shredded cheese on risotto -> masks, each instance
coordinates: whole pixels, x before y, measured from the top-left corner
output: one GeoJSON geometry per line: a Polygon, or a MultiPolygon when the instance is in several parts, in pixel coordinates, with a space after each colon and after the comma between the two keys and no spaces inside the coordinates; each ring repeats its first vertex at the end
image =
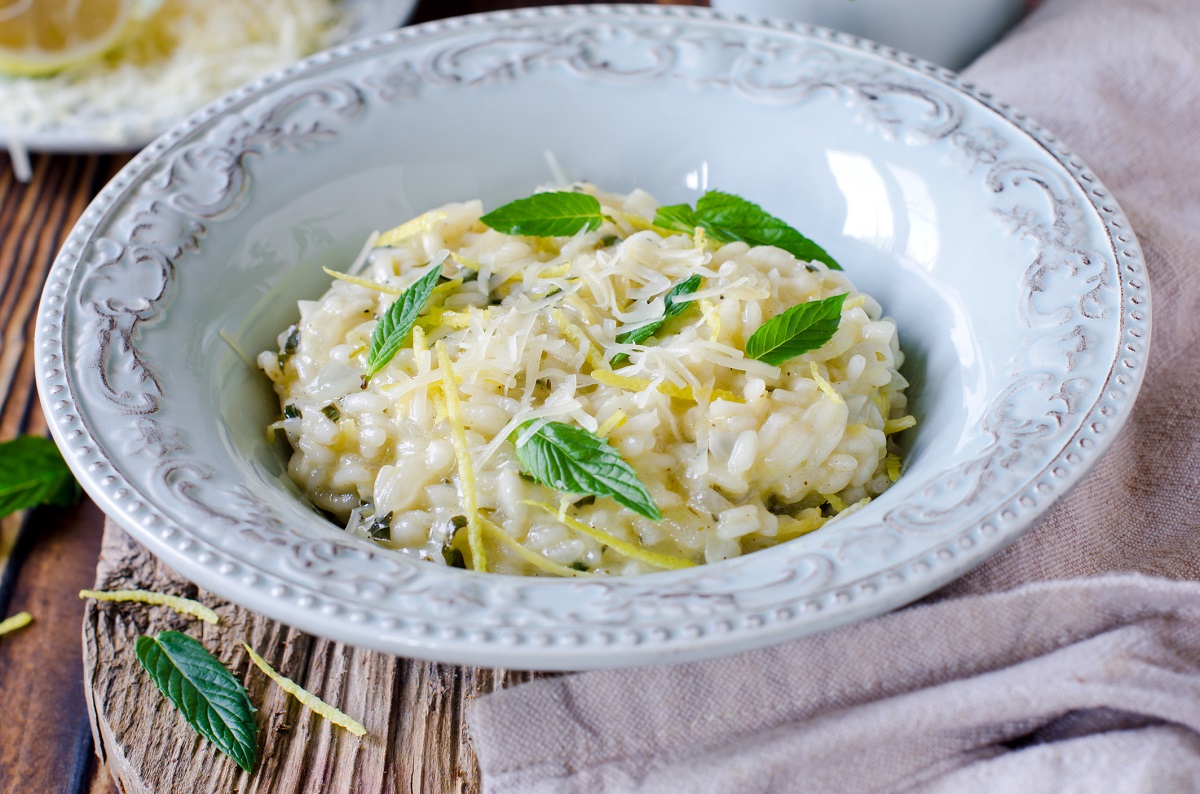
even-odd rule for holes
{"type": "Polygon", "coordinates": [[[512,574],[560,576],[644,573],[728,559],[815,531],[840,511],[857,509],[887,489],[900,471],[895,435],[916,422],[908,413],[897,329],[873,298],[857,291],[844,273],[769,246],[717,242],[711,234],[672,231],[654,224],[657,201],[642,191],[617,196],[581,183],[572,189],[598,198],[605,222],[567,237],[529,237],[502,233],[481,222],[481,202],[448,203],[375,238],[360,263],[325,262],[334,280],[321,299],[301,302],[299,322],[279,336],[279,349],[258,356],[285,410],[273,427],[284,430],[293,448],[288,472],[313,503],[360,536],[434,563],[512,574]],[[522,468],[517,449],[552,436],[541,432],[563,424],[584,431],[620,454],[656,507],[639,511],[598,490],[583,494],[565,478],[541,480],[522,468]],[[845,294],[836,330],[824,344],[775,365],[747,355],[745,342],[766,322],[797,305],[845,294]],[[368,380],[362,377],[372,333],[443,249],[442,279],[393,357],[368,380]],[[677,296],[668,313],[667,292],[698,275],[699,285],[677,296]]]}

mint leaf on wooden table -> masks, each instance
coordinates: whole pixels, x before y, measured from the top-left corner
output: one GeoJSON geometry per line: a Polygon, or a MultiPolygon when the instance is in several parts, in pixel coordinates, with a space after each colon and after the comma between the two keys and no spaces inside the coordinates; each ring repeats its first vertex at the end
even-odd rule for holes
{"type": "Polygon", "coordinates": [[[654,225],[689,233],[698,226],[719,243],[744,242],[751,245],[771,245],[787,251],[802,261],[821,261],[832,269],[841,270],[840,265],[819,246],[783,221],[769,214],[758,205],[738,196],[720,191],[709,191],[698,200],[694,212],[685,204],[660,207],[656,213],[654,225]]]}
{"type": "MultiPolygon", "coordinates": [[[[630,331],[617,335],[616,342],[624,344],[638,344],[651,337],[665,324],[666,320],[679,314],[687,308],[690,302],[676,300],[682,296],[693,293],[699,288],[702,279],[699,274],[695,274],[684,281],[674,285],[664,298],[664,315],[659,319],[630,331]]],[[[612,357],[611,364],[619,364],[628,359],[628,355],[624,353],[618,353],[612,357]]]]}
{"type": "Polygon", "coordinates": [[[570,191],[540,193],[508,203],[479,218],[487,226],[508,235],[545,237],[574,235],[582,230],[593,231],[600,227],[604,219],[599,201],[591,195],[570,191]]]}
{"type": "Polygon", "coordinates": [[[438,282],[445,256],[431,264],[429,270],[396,299],[380,319],[372,333],[367,359],[366,378],[370,378],[390,362],[405,341],[438,282]]]}
{"type": "Polygon", "coordinates": [[[16,511],[44,504],[70,506],[78,500],[81,490],[53,441],[39,436],[22,436],[0,445],[0,518],[16,511]]]}
{"type": "Polygon", "coordinates": [[[246,771],[252,772],[258,760],[257,725],[253,717],[254,710],[242,685],[232,674],[195,639],[176,631],[163,631],[155,637],[143,636],[136,641],[136,655],[158,688],[183,714],[189,723],[246,771]]]}
{"type": "Polygon", "coordinates": [[[560,422],[548,422],[542,425],[528,438],[521,440],[535,420],[521,424],[510,436],[516,446],[516,454],[522,469],[539,482],[560,491],[612,498],[620,504],[652,520],[661,520],[662,516],[653,499],[632,468],[608,442],[582,429],[560,422]]]}
{"type": "Polygon", "coordinates": [[[772,318],[757,329],[745,343],[745,352],[750,357],[776,366],[792,358],[820,347],[831,339],[839,327],[841,316],[841,309],[846,297],[844,293],[823,299],[799,304],[772,318]]]}

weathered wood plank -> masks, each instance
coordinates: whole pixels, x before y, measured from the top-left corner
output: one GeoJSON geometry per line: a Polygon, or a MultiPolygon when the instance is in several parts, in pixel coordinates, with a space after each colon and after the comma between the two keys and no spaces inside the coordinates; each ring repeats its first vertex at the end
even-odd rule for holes
{"type": "Polygon", "coordinates": [[[0,692],[4,696],[3,718],[0,722],[0,794],[78,791],[90,775],[94,762],[81,677],[82,655],[78,637],[84,606],[77,597],[78,588],[90,586],[102,534],[103,514],[87,501],[72,510],[40,509],[30,514],[23,523],[0,593],[0,611],[5,615],[27,610],[35,618],[32,625],[0,640],[0,692]]]}
{"type": "Polygon", "coordinates": [[[133,604],[89,603],[84,617],[85,679],[97,749],[122,791],[128,794],[175,791],[234,791],[258,794],[293,792],[478,792],[480,785],[477,763],[467,735],[465,711],[476,695],[529,679],[530,674],[460,667],[405,659],[351,647],[307,635],[223,601],[185,581],[111,523],[106,528],[96,579],[97,589],[143,588],[196,598],[218,611],[222,622],[216,627],[186,619],[164,608],[133,604]],[[261,761],[254,774],[245,773],[192,731],[139,667],[133,651],[137,636],[168,629],[181,630],[198,639],[242,680],[259,711],[261,761]],[[361,740],[309,712],[251,666],[240,643],[244,639],[281,672],[364,723],[370,733],[361,740]]]}

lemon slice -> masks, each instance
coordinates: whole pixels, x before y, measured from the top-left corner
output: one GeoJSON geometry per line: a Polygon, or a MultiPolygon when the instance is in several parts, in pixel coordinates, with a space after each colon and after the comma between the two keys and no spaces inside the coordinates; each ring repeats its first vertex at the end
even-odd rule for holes
{"type": "Polygon", "coordinates": [[[0,73],[25,76],[47,75],[101,56],[121,42],[134,21],[141,19],[161,4],[144,0],[0,0],[0,73]]]}

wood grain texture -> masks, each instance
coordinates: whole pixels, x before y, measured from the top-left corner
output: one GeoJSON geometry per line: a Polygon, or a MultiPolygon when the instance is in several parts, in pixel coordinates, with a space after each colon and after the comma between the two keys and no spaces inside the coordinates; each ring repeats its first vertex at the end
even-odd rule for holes
{"type": "MultiPolygon", "coordinates": [[[[0,641],[0,691],[6,697],[0,727],[0,792],[84,792],[111,794],[109,778],[94,758],[81,678],[82,654],[77,633],[84,606],[76,597],[77,590],[93,581],[104,516],[87,501],[71,510],[45,508],[6,518],[0,527],[0,617],[26,609],[34,616],[34,624],[0,641]]],[[[24,433],[44,435],[46,427],[34,386],[34,323],[40,292],[62,241],[93,196],[127,158],[35,156],[33,179],[26,185],[15,181],[7,157],[0,153],[0,442],[24,433]]]]}
{"type": "Polygon", "coordinates": [[[477,695],[530,679],[530,673],[462,667],[405,659],[355,648],[307,635],[228,603],[182,579],[112,523],[106,526],[95,589],[141,588],[199,599],[220,614],[221,624],[213,626],[178,615],[167,608],[127,603],[88,603],[84,619],[84,675],[97,750],[123,794],[147,794],[172,791],[270,793],[311,792],[479,792],[479,771],[467,731],[466,710],[477,695]],[[254,773],[246,773],[196,734],[157,690],[133,655],[136,637],[169,629],[182,631],[199,640],[241,680],[258,711],[260,762],[254,773]],[[253,666],[240,643],[245,640],[280,672],[365,724],[369,735],[359,739],[305,709],[253,666]]]}

